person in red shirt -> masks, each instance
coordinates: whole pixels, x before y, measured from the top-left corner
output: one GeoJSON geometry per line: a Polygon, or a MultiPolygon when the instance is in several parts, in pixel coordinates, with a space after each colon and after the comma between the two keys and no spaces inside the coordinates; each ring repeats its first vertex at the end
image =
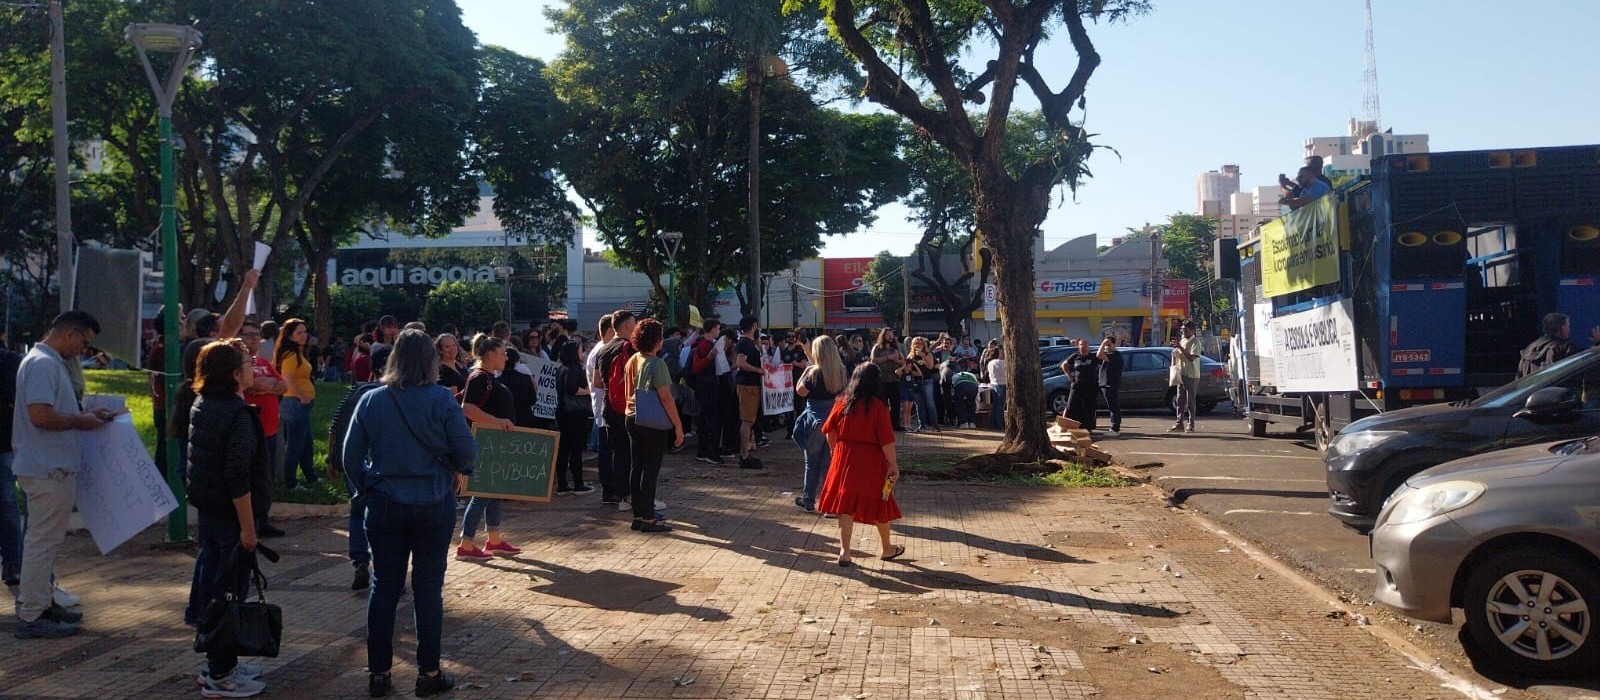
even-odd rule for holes
{"type": "MultiPolygon", "coordinates": [[[[249,352],[253,366],[253,384],[244,391],[245,402],[259,409],[258,415],[266,438],[268,456],[274,466],[279,464],[279,409],[280,397],[286,392],[287,384],[268,359],[259,356],[262,339],[262,329],[256,321],[246,319],[241,326],[240,336],[249,352]]],[[[264,537],[280,537],[284,535],[284,531],[271,525],[267,520],[271,505],[269,500],[256,506],[257,534],[264,537]]]]}
{"type": "Polygon", "coordinates": [[[353,381],[357,383],[361,383],[373,381],[370,352],[373,339],[371,335],[364,333],[357,337],[352,351],[353,353],[350,365],[353,381]]]}

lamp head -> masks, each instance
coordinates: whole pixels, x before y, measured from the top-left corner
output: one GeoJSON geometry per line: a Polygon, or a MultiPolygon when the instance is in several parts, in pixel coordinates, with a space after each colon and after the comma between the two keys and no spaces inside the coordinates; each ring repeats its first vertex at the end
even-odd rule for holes
{"type": "Polygon", "coordinates": [[[198,49],[202,42],[202,33],[192,26],[154,23],[132,23],[125,28],[124,38],[142,51],[168,53],[177,53],[186,49],[198,49]]]}

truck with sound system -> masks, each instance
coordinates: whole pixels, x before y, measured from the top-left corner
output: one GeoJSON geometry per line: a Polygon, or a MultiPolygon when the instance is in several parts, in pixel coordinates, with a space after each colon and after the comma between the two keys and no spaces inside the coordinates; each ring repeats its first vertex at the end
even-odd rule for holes
{"type": "Polygon", "coordinates": [[[1600,325],[1600,145],[1385,155],[1372,159],[1370,172],[1338,179],[1333,193],[1256,228],[1233,245],[1218,245],[1215,262],[1219,277],[1237,280],[1234,373],[1238,380],[1237,399],[1258,438],[1274,426],[1312,433],[1323,450],[1342,427],[1365,416],[1410,406],[1470,400],[1515,378],[1520,350],[1540,335],[1543,315],[1558,311],[1571,317],[1572,339],[1580,349],[1589,346],[1590,329],[1600,325]]]}

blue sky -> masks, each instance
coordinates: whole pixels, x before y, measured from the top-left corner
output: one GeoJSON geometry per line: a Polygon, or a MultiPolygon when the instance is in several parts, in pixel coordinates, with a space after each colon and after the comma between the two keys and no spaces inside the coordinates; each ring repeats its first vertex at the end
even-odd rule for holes
{"type": "MultiPolygon", "coordinates": [[[[1093,233],[1105,239],[1172,213],[1193,211],[1195,175],[1227,163],[1240,164],[1244,187],[1273,184],[1277,173],[1295,169],[1306,137],[1343,135],[1347,120],[1361,115],[1364,60],[1364,12],[1361,0],[1294,2],[1255,0],[1154,0],[1155,12],[1125,25],[1090,27],[1103,61],[1088,87],[1087,129],[1122,156],[1102,151],[1089,163],[1095,177],[1052,211],[1044,225],[1047,246],[1093,233]]],[[[1600,143],[1600,1],[1568,0],[1508,3],[1503,0],[1374,0],[1375,36],[1383,125],[1399,133],[1428,133],[1433,151],[1600,143]]],[[[466,23],[484,44],[496,44],[549,61],[558,56],[565,39],[550,33],[541,10],[551,0],[458,0],[466,23]]],[[[869,256],[883,249],[907,255],[917,240],[916,228],[897,204],[882,209],[871,229],[827,238],[824,256],[869,256]]],[[[1047,48],[1059,69],[1046,77],[1059,88],[1076,60],[1064,38],[1047,48]]]]}

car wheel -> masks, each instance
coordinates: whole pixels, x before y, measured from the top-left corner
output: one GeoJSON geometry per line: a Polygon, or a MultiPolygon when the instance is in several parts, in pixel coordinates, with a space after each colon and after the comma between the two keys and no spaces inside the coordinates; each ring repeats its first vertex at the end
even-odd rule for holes
{"type": "Polygon", "coordinates": [[[1207,414],[1213,411],[1217,407],[1217,403],[1198,403],[1195,410],[1200,414],[1207,414]]]}
{"type": "Polygon", "coordinates": [[[1312,406],[1314,423],[1313,428],[1316,442],[1319,452],[1326,452],[1333,438],[1333,432],[1331,428],[1331,416],[1326,399],[1313,401],[1312,406]]]}
{"type": "Polygon", "coordinates": [[[1057,416],[1065,416],[1068,404],[1069,396],[1067,391],[1056,391],[1049,395],[1047,401],[1047,405],[1052,413],[1057,416]]]}
{"type": "Polygon", "coordinates": [[[1600,667],[1600,648],[1594,616],[1600,605],[1600,575],[1567,553],[1552,549],[1525,551],[1507,551],[1484,559],[1469,576],[1464,601],[1468,632],[1488,662],[1512,673],[1534,676],[1566,676],[1600,667]]]}
{"type": "Polygon", "coordinates": [[[1171,416],[1178,416],[1178,410],[1176,402],[1176,389],[1169,387],[1164,396],[1163,403],[1171,416]]]}

